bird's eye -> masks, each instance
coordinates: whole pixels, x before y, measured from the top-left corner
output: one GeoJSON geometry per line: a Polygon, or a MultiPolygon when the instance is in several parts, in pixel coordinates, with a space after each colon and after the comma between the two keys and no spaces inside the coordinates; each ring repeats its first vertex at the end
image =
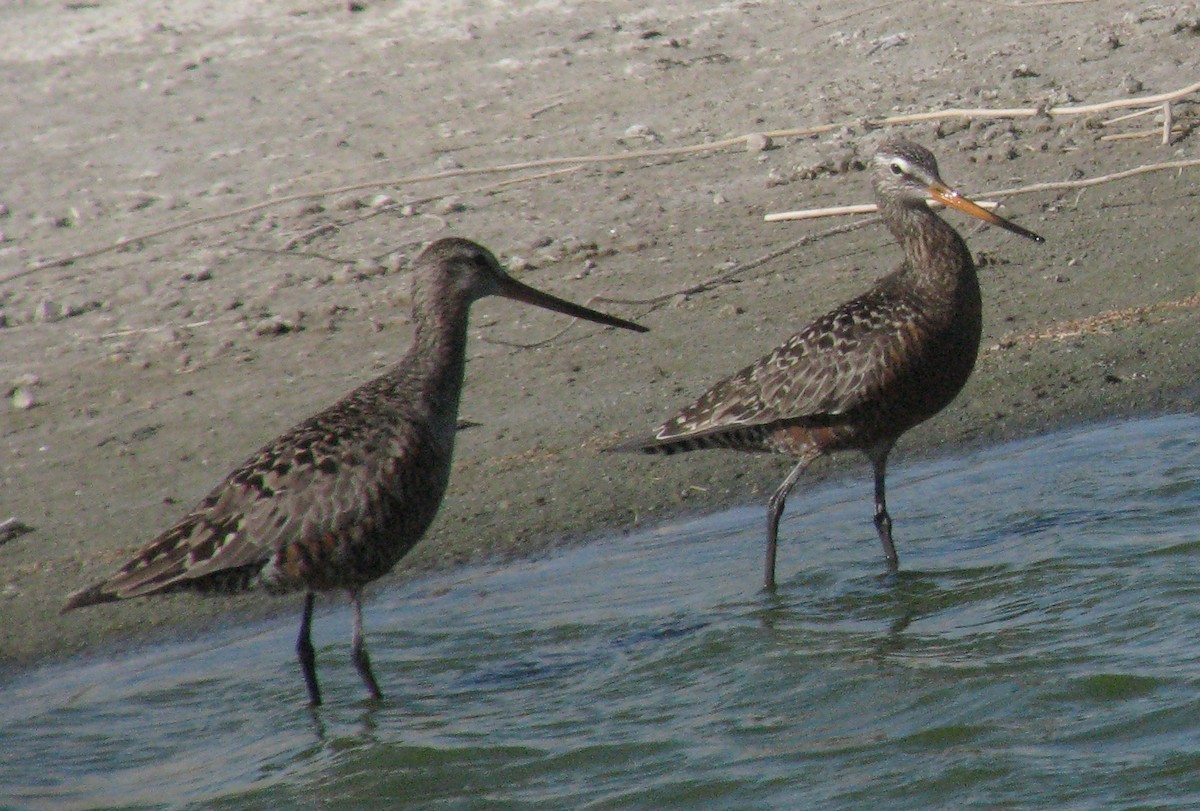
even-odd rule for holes
{"type": "Polygon", "coordinates": [[[890,167],[893,174],[899,175],[903,174],[903,170],[901,166],[898,162],[893,162],[890,167]]]}

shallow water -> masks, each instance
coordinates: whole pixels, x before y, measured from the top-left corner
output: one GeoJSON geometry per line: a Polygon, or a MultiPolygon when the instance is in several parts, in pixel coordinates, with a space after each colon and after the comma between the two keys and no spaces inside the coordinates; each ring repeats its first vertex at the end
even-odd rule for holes
{"type": "Polygon", "coordinates": [[[280,621],[100,660],[56,666],[8,678],[0,711],[0,805],[36,808],[352,808],[381,806],[431,809],[1198,808],[1200,796],[1200,416],[1171,416],[1068,431],[933,462],[907,464],[900,454],[888,481],[903,571],[887,577],[871,523],[867,475],[794,492],[782,531],[777,596],[759,592],[764,508],[760,504],[596,543],[546,560],[464,572],[385,592],[367,607],[369,645],[387,701],[371,706],[348,659],[349,611],[343,605],[318,614],[315,639],[326,707],[310,713],[292,652],[296,620],[280,621]]]}

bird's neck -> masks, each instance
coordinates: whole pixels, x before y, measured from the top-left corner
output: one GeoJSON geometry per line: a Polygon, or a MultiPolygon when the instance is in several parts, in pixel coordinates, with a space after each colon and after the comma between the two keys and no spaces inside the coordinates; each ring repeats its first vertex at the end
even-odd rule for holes
{"type": "Polygon", "coordinates": [[[421,406],[427,410],[427,416],[434,425],[452,430],[456,420],[465,372],[469,303],[453,304],[431,308],[416,317],[414,338],[406,355],[393,369],[391,376],[396,380],[395,387],[410,404],[421,406]]]}
{"type": "Polygon", "coordinates": [[[976,270],[969,251],[964,241],[954,228],[923,204],[917,205],[894,205],[883,211],[885,223],[904,250],[907,269],[916,284],[930,292],[954,293],[964,285],[977,287],[976,270]]]}

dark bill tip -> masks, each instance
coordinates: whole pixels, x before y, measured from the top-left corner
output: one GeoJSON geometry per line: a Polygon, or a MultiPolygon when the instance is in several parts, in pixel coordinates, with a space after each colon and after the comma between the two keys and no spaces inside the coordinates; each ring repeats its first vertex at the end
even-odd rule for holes
{"type": "Polygon", "coordinates": [[[539,307],[604,325],[641,333],[649,331],[645,326],[579,305],[540,291],[506,276],[503,281],[499,295],[539,307]]]}

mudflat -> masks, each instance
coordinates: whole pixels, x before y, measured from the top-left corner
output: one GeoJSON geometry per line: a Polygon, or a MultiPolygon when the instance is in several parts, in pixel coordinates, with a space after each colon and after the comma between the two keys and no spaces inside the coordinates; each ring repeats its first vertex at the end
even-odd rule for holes
{"type": "MultiPolygon", "coordinates": [[[[735,2],[591,3],[195,2],[69,4],[32,1],[0,7],[0,131],[0,394],[0,515],[33,528],[0,544],[0,666],[20,666],[124,640],[299,608],[299,599],[168,597],[58,614],[66,594],[103,576],[172,522],[254,449],[398,359],[410,340],[407,265],[427,241],[463,235],[491,247],[523,281],[650,326],[647,336],[604,330],[496,299],[475,306],[461,430],[450,491],[433,531],[378,589],[428,570],[536,554],[677,514],[765,500],[789,462],[711,450],[667,459],[599,453],[604,446],[640,433],[895,266],[900,252],[878,224],[829,234],[851,220],[766,223],[767,212],[871,201],[864,163],[883,135],[900,132],[935,151],[945,179],[968,193],[1098,177],[1145,165],[1197,158],[1195,94],[1173,103],[1171,143],[1162,144],[1162,110],[1115,122],[1138,106],[1073,113],[1074,108],[1167,93],[1200,82],[1200,7],[1186,2],[1116,10],[1108,3],[735,2]],[[942,117],[900,124],[886,119],[954,108],[1043,112],[942,117]]],[[[1180,167],[1087,187],[1062,187],[1005,197],[1004,215],[1047,237],[1040,246],[950,213],[982,266],[986,338],[974,376],[954,405],[901,440],[891,464],[1070,423],[1197,407],[1200,168],[1180,167]]],[[[849,457],[822,465],[813,478],[843,469],[863,477],[863,557],[877,557],[866,465],[849,457]]],[[[894,515],[902,560],[905,516],[894,515]]]]}

